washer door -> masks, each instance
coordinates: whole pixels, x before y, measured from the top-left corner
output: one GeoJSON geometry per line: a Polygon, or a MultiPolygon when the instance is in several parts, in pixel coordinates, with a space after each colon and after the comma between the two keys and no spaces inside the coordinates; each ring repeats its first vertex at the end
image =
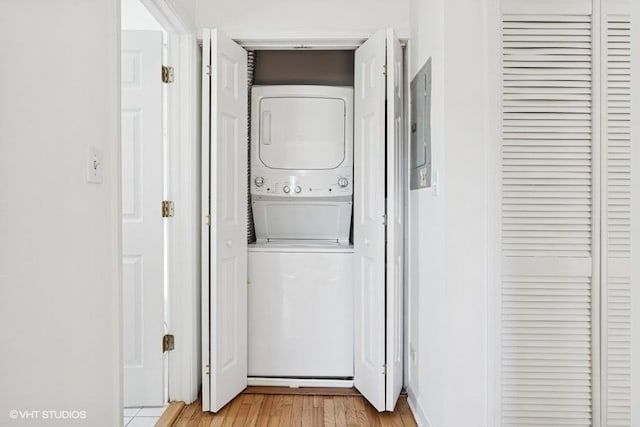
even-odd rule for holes
{"type": "Polygon", "coordinates": [[[275,169],[288,169],[319,170],[334,169],[340,166],[345,159],[346,141],[345,129],[346,105],[344,99],[325,97],[265,97],[260,100],[259,125],[259,154],[261,162],[267,167],[275,169]]]}

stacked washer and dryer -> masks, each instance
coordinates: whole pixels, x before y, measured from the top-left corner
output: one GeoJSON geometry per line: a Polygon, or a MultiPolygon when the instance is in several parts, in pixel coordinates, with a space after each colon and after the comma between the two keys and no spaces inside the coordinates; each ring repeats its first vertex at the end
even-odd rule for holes
{"type": "Polygon", "coordinates": [[[353,250],[350,239],[353,199],[353,90],[350,86],[254,86],[252,90],[251,171],[251,201],[257,242],[249,245],[248,262],[248,375],[254,379],[277,380],[282,384],[299,385],[295,380],[314,379],[347,379],[353,377],[353,250]]]}

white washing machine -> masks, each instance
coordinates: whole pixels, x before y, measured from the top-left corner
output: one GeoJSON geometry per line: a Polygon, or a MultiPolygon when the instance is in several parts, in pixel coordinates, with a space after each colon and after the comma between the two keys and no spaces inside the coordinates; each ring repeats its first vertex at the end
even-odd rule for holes
{"type": "Polygon", "coordinates": [[[353,250],[349,242],[353,201],[353,88],[314,86],[255,86],[252,90],[251,189],[252,206],[257,243],[249,246],[248,265],[249,288],[248,348],[249,352],[248,369],[249,377],[288,378],[348,378],[353,376],[353,277],[352,264],[353,250]]]}
{"type": "Polygon", "coordinates": [[[286,378],[353,378],[353,292],[352,249],[348,246],[340,248],[306,245],[303,253],[295,246],[272,244],[258,244],[249,246],[248,263],[248,371],[249,377],[286,378]]]}

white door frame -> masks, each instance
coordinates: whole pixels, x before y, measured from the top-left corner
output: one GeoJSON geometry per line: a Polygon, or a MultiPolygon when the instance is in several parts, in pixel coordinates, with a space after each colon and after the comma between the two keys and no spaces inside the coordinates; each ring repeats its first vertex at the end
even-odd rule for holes
{"type": "Polygon", "coordinates": [[[486,426],[499,426],[502,409],[501,394],[501,313],[502,242],[502,130],[502,62],[501,5],[497,2],[490,2],[486,9],[485,19],[487,24],[486,28],[491,28],[492,32],[487,32],[487,75],[489,79],[486,85],[485,107],[486,141],[495,141],[488,147],[487,166],[489,173],[487,181],[487,252],[489,261],[487,267],[487,380],[487,413],[486,426]]]}
{"type": "MultiPolygon", "coordinates": [[[[294,36],[275,39],[255,37],[250,34],[238,32],[231,32],[227,35],[246,50],[300,50],[302,46],[306,50],[355,50],[371,37],[372,33],[355,33],[338,38],[299,38],[294,36]]],[[[399,40],[404,49],[408,44],[408,39],[400,37],[399,40]]]]}
{"type": "Polygon", "coordinates": [[[198,80],[198,55],[195,27],[183,20],[168,0],[140,0],[167,33],[167,65],[175,68],[175,80],[167,87],[167,120],[168,130],[166,162],[167,199],[175,202],[175,216],[167,221],[166,235],[168,292],[166,306],[169,333],[175,335],[175,349],[169,353],[169,400],[191,403],[197,399],[200,382],[199,356],[200,352],[199,327],[199,211],[199,166],[198,101],[199,97],[198,80]]]}
{"type": "MultiPolygon", "coordinates": [[[[313,39],[302,37],[287,37],[275,39],[257,37],[250,33],[236,32],[227,34],[231,39],[247,50],[294,50],[298,49],[303,45],[305,49],[330,50],[356,50],[366,41],[371,37],[371,34],[354,33],[338,38],[323,38],[313,39]]],[[[405,79],[404,91],[408,90],[408,85],[406,77],[408,76],[406,49],[409,41],[405,38],[399,38],[403,51],[403,69],[402,74],[405,79]]],[[[403,107],[405,108],[405,126],[408,126],[408,99],[405,98],[403,107]]],[[[401,209],[407,209],[407,194],[403,194],[401,209]]],[[[403,292],[406,295],[408,275],[404,274],[403,287],[403,292]]],[[[406,319],[409,313],[403,310],[403,325],[407,323],[406,319]]],[[[199,34],[200,38],[198,42],[201,48],[203,45],[202,34],[199,34]]],[[[406,384],[404,380],[404,367],[402,372],[400,372],[403,382],[403,386],[406,384]]],[[[315,380],[311,380],[316,386],[319,382],[315,380]]],[[[345,386],[342,383],[336,386],[345,386]]],[[[405,210],[402,215],[406,214],[405,210]]],[[[204,221],[203,217],[200,221],[204,221]]],[[[409,172],[404,171],[405,174],[409,172]]],[[[402,349],[405,350],[403,345],[402,349]]]]}

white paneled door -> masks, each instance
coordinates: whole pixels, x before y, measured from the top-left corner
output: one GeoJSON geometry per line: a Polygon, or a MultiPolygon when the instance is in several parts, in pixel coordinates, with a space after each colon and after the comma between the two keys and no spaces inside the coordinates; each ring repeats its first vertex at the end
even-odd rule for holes
{"type": "Polygon", "coordinates": [[[393,410],[402,386],[402,309],[403,305],[402,280],[402,167],[402,49],[392,30],[379,31],[356,50],[355,59],[354,122],[354,287],[354,385],[378,411],[393,410]]]}
{"type": "Polygon", "coordinates": [[[247,206],[247,54],[245,50],[217,30],[203,30],[203,215],[205,222],[203,229],[202,325],[203,335],[203,409],[216,412],[247,387],[247,247],[246,228],[247,206]]]}
{"type": "Polygon", "coordinates": [[[163,172],[162,173],[163,151],[162,85],[161,77],[162,55],[162,33],[151,31],[122,31],[122,132],[121,136],[122,168],[123,276],[123,342],[124,364],[124,406],[150,406],[163,404],[163,361],[162,340],[164,332],[163,315],[163,226],[161,213],[163,172]]]}
{"type": "Polygon", "coordinates": [[[384,73],[386,62],[386,31],[379,31],[356,50],[355,58],[354,123],[354,262],[354,329],[354,385],[378,411],[385,410],[385,210],[385,109],[386,81],[384,73]]]}

